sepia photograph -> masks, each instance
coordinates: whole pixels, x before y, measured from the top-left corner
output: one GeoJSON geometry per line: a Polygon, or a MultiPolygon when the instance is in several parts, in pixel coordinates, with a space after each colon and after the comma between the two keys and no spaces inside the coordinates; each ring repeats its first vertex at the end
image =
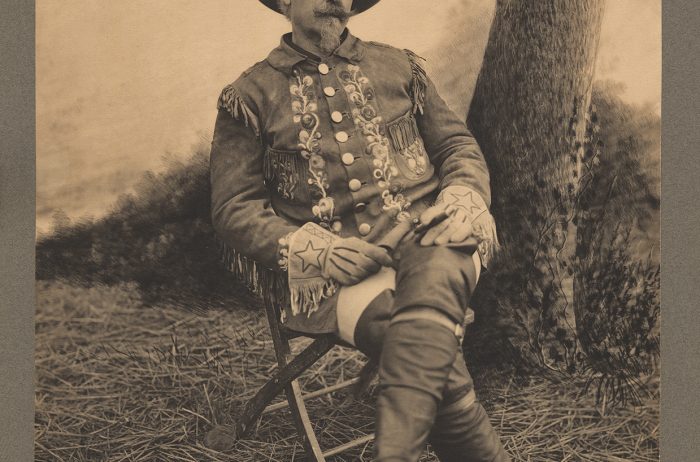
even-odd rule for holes
{"type": "Polygon", "coordinates": [[[34,461],[275,461],[480,462],[533,461],[650,462],[659,460],[660,395],[661,58],[661,0],[149,0],[37,0],[36,5],[36,292],[34,371],[34,461]]]}

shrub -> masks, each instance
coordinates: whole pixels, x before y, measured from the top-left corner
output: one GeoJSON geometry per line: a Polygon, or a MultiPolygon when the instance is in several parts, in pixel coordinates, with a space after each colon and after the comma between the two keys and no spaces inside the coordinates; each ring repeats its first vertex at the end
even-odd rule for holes
{"type": "MultiPolygon", "coordinates": [[[[573,231],[560,223],[555,213],[550,217],[544,207],[522,207],[534,216],[523,217],[523,223],[538,224],[527,229],[509,230],[511,238],[483,278],[473,301],[480,320],[480,332],[467,345],[481,361],[509,363],[522,370],[540,372],[559,380],[573,374],[584,374],[596,388],[599,399],[614,404],[636,398],[644,391],[638,377],[653,373],[658,352],[659,282],[658,250],[660,118],[647,108],[627,105],[618,96],[620,88],[607,82],[596,84],[593,94],[589,125],[583,151],[581,174],[570,205],[563,205],[576,233],[575,252],[562,252],[565,233],[573,231]],[[560,263],[559,269],[552,266],[553,261],[560,263]]],[[[509,213],[523,213],[515,203],[509,213]]],[[[552,181],[545,178],[540,187],[547,188],[552,181]]],[[[534,198],[538,186],[533,184],[534,198]]]]}
{"type": "Polygon", "coordinates": [[[245,289],[236,283],[220,264],[219,251],[210,221],[210,192],[207,148],[201,145],[187,162],[169,160],[165,172],[157,174],[146,172],[136,187],[136,193],[120,197],[110,213],[100,220],[79,222],[71,226],[63,217],[52,235],[39,241],[37,247],[37,279],[67,278],[84,284],[104,283],[137,282],[146,302],[165,301],[189,305],[193,309],[209,305],[215,300],[236,298],[243,303],[250,303],[252,299],[245,296],[245,289]]]}

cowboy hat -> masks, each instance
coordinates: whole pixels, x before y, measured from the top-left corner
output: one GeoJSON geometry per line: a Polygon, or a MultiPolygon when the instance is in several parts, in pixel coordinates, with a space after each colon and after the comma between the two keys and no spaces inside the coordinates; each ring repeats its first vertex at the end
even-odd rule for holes
{"type": "MultiPolygon", "coordinates": [[[[370,8],[379,2],[381,0],[354,0],[352,6],[352,14],[358,14],[370,8]]],[[[261,0],[259,1],[269,8],[279,13],[281,13],[278,0],[261,0]]]]}

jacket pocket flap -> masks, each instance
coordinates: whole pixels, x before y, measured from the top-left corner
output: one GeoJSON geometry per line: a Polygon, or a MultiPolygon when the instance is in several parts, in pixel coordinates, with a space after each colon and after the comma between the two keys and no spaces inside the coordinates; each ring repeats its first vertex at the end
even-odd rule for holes
{"type": "Polygon", "coordinates": [[[409,148],[416,140],[419,136],[417,124],[413,113],[410,111],[405,114],[392,121],[387,124],[387,131],[393,147],[396,151],[402,151],[409,148]]]}
{"type": "Polygon", "coordinates": [[[286,150],[280,150],[269,147],[267,147],[265,151],[263,172],[266,183],[275,190],[282,198],[290,200],[299,199],[305,197],[309,194],[307,181],[309,165],[309,161],[302,156],[300,151],[286,150]]]}

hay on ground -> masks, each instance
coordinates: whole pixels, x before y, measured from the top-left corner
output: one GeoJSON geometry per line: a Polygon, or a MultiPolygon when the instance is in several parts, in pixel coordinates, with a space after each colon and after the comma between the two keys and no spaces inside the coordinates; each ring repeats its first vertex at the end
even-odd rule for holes
{"type": "MultiPolygon", "coordinates": [[[[264,315],[258,310],[211,310],[204,316],[169,307],[144,309],[133,286],[79,288],[63,282],[39,282],[36,322],[36,379],[35,460],[40,461],[278,461],[303,460],[303,452],[298,442],[287,410],[264,415],[250,437],[238,443],[231,452],[224,454],[207,449],[202,442],[207,431],[215,424],[232,424],[237,411],[269,377],[275,367],[274,354],[264,315]]],[[[496,376],[478,390],[506,447],[515,461],[658,461],[658,400],[651,401],[642,407],[618,410],[602,416],[591,397],[576,398],[580,389],[577,384],[557,385],[547,382],[518,387],[507,378],[496,376]]],[[[373,398],[351,402],[341,393],[311,401],[308,406],[322,446],[328,448],[373,431],[373,398]]],[[[354,377],[365,362],[361,354],[336,347],[300,379],[307,392],[354,377]]],[[[370,444],[334,458],[338,461],[371,461],[370,444]]],[[[427,452],[421,462],[437,460],[427,452]]]]}

